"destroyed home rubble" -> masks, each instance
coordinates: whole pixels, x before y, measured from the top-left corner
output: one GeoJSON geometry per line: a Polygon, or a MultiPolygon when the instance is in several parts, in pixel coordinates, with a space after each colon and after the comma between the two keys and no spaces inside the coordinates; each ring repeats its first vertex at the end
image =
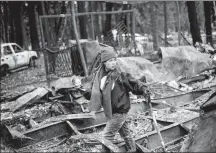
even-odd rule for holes
{"type": "MultiPolygon", "coordinates": [[[[74,78],[82,80],[84,77],[76,76],[66,78],[61,78],[52,82],[51,85],[51,89],[45,87],[31,88],[16,94],[13,96],[8,96],[6,92],[4,99],[1,103],[1,128],[7,131],[3,137],[12,136],[11,140],[4,142],[6,143],[20,141],[25,138],[27,143],[33,138],[29,136],[32,132],[44,129],[40,127],[48,128],[63,123],[67,123],[67,126],[70,127],[73,132],[69,133],[62,133],[62,135],[53,137],[51,135],[49,139],[43,138],[45,139],[34,144],[33,139],[31,144],[20,148],[16,148],[16,151],[42,151],[49,152],[62,151],[67,152],[71,151],[92,152],[100,152],[102,148],[100,144],[92,144],[84,139],[72,140],[68,138],[77,130],[75,125],[78,125],[82,123],[85,130],[79,130],[83,134],[95,134],[101,135],[104,123],[103,116],[100,114],[100,122],[90,124],[95,118],[94,114],[90,113],[85,109],[89,101],[84,97],[82,92],[78,92],[83,86],[73,84],[73,80],[74,78]],[[81,98],[80,100],[76,101],[76,98],[81,98]],[[88,126],[85,123],[89,122],[88,126]]],[[[199,108],[212,94],[216,88],[216,82],[215,71],[210,70],[202,71],[210,67],[199,67],[201,68],[196,70],[196,73],[191,74],[187,73],[184,77],[185,72],[181,71],[178,75],[173,76],[176,70],[171,69],[171,77],[165,81],[161,77],[163,73],[157,69],[153,63],[140,57],[126,57],[118,59],[121,71],[126,71],[134,75],[134,77],[139,78],[146,76],[147,83],[151,91],[152,104],[156,104],[156,106],[164,104],[163,108],[155,107],[153,112],[158,122],[160,130],[169,126],[172,128],[179,128],[184,131],[185,135],[180,135],[177,140],[172,143],[167,142],[166,149],[179,151],[179,147],[183,142],[187,130],[191,131],[194,123],[190,122],[181,127],[178,127],[183,121],[197,119],[199,116],[199,108]],[[179,96],[186,94],[190,95],[203,89],[211,89],[202,93],[191,101],[186,101],[191,98],[185,98],[186,102],[179,106],[174,106],[166,101],[162,101],[164,97],[175,97],[171,99],[176,101],[175,96],[179,96]],[[193,77],[206,75],[200,79],[194,78],[193,77]],[[159,99],[160,103],[154,103],[154,99],[159,99]],[[187,79],[192,79],[184,83],[181,81],[187,79]]],[[[142,106],[141,110],[135,113],[132,112],[128,120],[133,137],[137,139],[141,137],[149,134],[155,130],[152,123],[153,122],[146,106],[146,101],[144,97],[131,94],[131,102],[139,107],[142,106]]],[[[154,146],[155,144],[148,145],[148,141],[143,137],[146,149],[152,150],[151,145],[154,146]]],[[[121,147],[122,139],[118,134],[116,140],[118,146],[121,147]]],[[[156,147],[155,151],[160,151],[160,145],[159,148],[156,147]]],[[[14,144],[10,144],[12,149],[14,144]]],[[[170,62],[167,58],[166,62],[170,62]]],[[[181,103],[180,99],[178,102],[181,103]]]]}

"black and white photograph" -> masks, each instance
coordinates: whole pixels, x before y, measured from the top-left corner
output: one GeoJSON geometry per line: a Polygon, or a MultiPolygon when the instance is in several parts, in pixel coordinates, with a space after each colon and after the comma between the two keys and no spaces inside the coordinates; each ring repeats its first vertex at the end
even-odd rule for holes
{"type": "Polygon", "coordinates": [[[88,0],[82,1],[7,1],[1,0],[0,5],[0,90],[0,137],[1,153],[44,152],[79,152],[83,153],[106,152],[132,152],[136,153],[157,152],[216,152],[216,1],[168,1],[138,0],[120,1],[116,0],[98,1],[88,0]]]}

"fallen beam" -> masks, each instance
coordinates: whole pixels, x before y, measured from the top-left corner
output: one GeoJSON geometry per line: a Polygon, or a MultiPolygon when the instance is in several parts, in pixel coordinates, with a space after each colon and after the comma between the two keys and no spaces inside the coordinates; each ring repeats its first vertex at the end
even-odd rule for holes
{"type": "MultiPolygon", "coordinates": [[[[188,132],[188,131],[184,129],[181,125],[181,124],[186,125],[184,124],[188,124],[191,122],[195,122],[199,117],[199,115],[195,116],[195,117],[185,121],[179,123],[175,123],[160,129],[161,134],[164,140],[165,144],[170,144],[168,143],[174,140],[182,137],[189,133],[188,132]]],[[[157,131],[153,131],[142,135],[135,139],[136,143],[137,143],[148,149],[153,150],[154,150],[160,146],[160,141],[158,137],[157,131]],[[148,142],[147,143],[147,144],[144,143],[148,142]]],[[[118,145],[122,152],[124,152],[126,151],[126,147],[124,142],[120,143],[118,145]]]]}

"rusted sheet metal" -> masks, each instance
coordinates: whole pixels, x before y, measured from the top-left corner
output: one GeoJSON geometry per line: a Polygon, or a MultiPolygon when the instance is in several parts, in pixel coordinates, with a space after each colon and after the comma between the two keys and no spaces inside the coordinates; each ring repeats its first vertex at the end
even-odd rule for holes
{"type": "MultiPolygon", "coordinates": [[[[185,125],[191,123],[189,122],[193,122],[198,119],[199,116],[197,116],[195,117],[190,119],[179,123],[175,123],[165,127],[161,129],[160,130],[162,136],[165,143],[166,144],[170,144],[168,143],[183,136],[189,133],[188,132],[188,131],[181,126],[181,124],[185,125]]],[[[157,131],[154,131],[147,133],[135,139],[136,143],[137,143],[151,150],[157,149],[159,145],[160,147],[160,141],[158,137],[157,131]]],[[[125,152],[126,151],[126,147],[124,142],[120,143],[118,145],[121,150],[121,151],[125,152]]]]}
{"type": "MultiPolygon", "coordinates": [[[[156,104],[157,102],[159,103],[163,101],[166,101],[166,103],[176,106],[179,106],[183,104],[194,100],[204,94],[208,92],[209,91],[211,90],[209,89],[201,89],[203,90],[191,91],[186,93],[182,93],[177,95],[165,97],[154,99],[152,99],[152,102],[156,104]]],[[[161,106],[155,106],[155,108],[164,108],[168,106],[164,105],[165,106],[160,105],[161,106]]],[[[154,105],[153,106],[154,108],[154,105]]]]}
{"type": "Polygon", "coordinates": [[[75,114],[61,115],[49,118],[40,123],[40,125],[46,124],[52,122],[64,121],[68,120],[77,119],[87,119],[91,118],[95,119],[95,117],[96,117],[94,113],[83,113],[81,114],[75,114]]]}
{"type": "Polygon", "coordinates": [[[197,124],[199,120],[199,114],[196,115],[198,116],[194,116],[196,117],[189,122],[186,122],[182,124],[183,126],[181,127],[188,129],[186,130],[191,130],[194,124],[196,123],[197,124]]]}
{"type": "MultiPolygon", "coordinates": [[[[63,134],[72,134],[72,132],[70,129],[70,128],[66,122],[61,121],[61,122],[54,123],[45,125],[45,126],[39,128],[35,128],[31,130],[27,131],[23,133],[22,134],[28,137],[31,137],[32,139],[33,140],[17,139],[7,139],[7,141],[12,147],[16,149],[20,148],[37,143],[41,141],[48,140],[46,139],[51,139],[51,138],[59,136],[63,134]]],[[[10,133],[3,133],[5,134],[4,139],[9,137],[7,136],[10,136],[10,133]]],[[[6,130],[2,129],[0,129],[4,132],[6,130]]]]}
{"type": "Polygon", "coordinates": [[[146,152],[150,152],[150,150],[137,143],[136,142],[137,152],[145,153],[146,152]]]}

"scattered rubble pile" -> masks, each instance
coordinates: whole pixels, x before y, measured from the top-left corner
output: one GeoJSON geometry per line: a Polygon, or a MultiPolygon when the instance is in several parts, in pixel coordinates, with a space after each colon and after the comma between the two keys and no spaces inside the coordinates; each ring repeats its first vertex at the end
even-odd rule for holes
{"type": "MultiPolygon", "coordinates": [[[[12,99],[12,102],[5,102],[1,104],[2,111],[1,114],[1,123],[7,126],[14,136],[23,137],[22,133],[33,128],[39,127],[45,121],[53,116],[74,113],[84,113],[79,104],[75,107],[71,107],[70,109],[64,109],[68,102],[72,102],[68,93],[71,86],[70,85],[66,88],[62,88],[62,79],[60,83],[56,83],[55,90],[43,88],[42,87],[33,89],[23,92],[23,95],[16,96],[17,99],[9,97],[7,101],[12,99]],[[73,108],[77,111],[75,112],[69,110],[73,108]],[[65,112],[61,110],[66,110],[65,112]],[[13,133],[18,132],[15,134],[13,133]]],[[[30,150],[41,151],[40,147],[43,148],[44,152],[57,151],[95,151],[100,151],[101,145],[90,146],[81,140],[76,140],[76,144],[72,143],[66,137],[62,137],[56,138],[56,137],[46,142],[43,142],[28,147],[23,149],[28,151],[30,150]]],[[[157,119],[170,122],[183,121],[189,118],[197,115],[198,113],[183,109],[186,107],[199,107],[203,102],[203,100],[197,99],[192,102],[186,106],[182,106],[181,108],[171,109],[170,107],[163,109],[154,109],[154,113],[157,119]]],[[[153,127],[152,120],[146,117],[146,113],[139,113],[129,117],[130,126],[131,132],[134,138],[149,132],[153,131],[153,127]]],[[[155,92],[159,85],[159,88],[164,90],[164,92],[160,92],[160,96],[167,96],[166,91],[170,91],[170,93],[178,93],[178,91],[173,91],[176,89],[170,88],[162,83],[163,84],[159,84],[151,86],[153,90],[152,98],[154,98],[155,92]]],[[[143,100],[143,97],[136,96],[132,94],[131,95],[132,104],[143,100]]],[[[101,136],[103,128],[99,129],[98,128],[95,130],[88,130],[83,133],[97,133],[101,136]]],[[[205,100],[204,96],[208,97],[211,91],[203,95],[201,99],[205,100]]],[[[123,141],[121,137],[117,134],[116,138],[119,142],[123,141]]],[[[164,125],[158,124],[161,129],[164,125]]],[[[68,80],[69,78],[65,79],[68,80]]]]}

